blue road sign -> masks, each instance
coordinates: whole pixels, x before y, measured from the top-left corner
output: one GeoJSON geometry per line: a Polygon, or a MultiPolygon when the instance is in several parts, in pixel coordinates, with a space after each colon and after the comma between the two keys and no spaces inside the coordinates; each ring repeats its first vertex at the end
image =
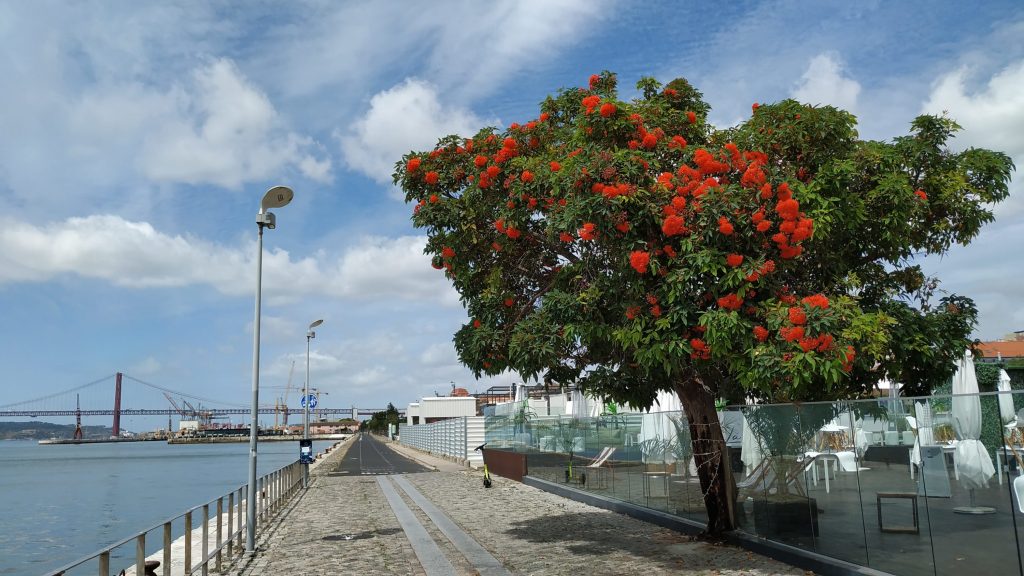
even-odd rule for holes
{"type": "Polygon", "coordinates": [[[306,407],[308,401],[310,410],[317,406],[317,398],[315,394],[310,394],[302,398],[300,402],[302,407],[306,407]]]}

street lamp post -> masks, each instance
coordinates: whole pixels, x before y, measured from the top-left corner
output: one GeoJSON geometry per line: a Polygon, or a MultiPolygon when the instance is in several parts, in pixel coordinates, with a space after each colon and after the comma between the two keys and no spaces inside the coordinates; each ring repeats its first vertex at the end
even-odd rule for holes
{"type": "Polygon", "coordinates": [[[276,225],[275,215],[267,210],[286,206],[293,199],[294,193],[290,188],[283,186],[275,186],[266,192],[262,199],[256,221],[258,228],[258,236],[254,323],[251,420],[250,427],[250,447],[247,492],[246,515],[246,552],[251,555],[255,553],[256,513],[257,509],[257,485],[258,405],[260,336],[261,292],[263,237],[264,228],[274,229],[276,225]]]}
{"type": "MultiPolygon", "coordinates": [[[[309,360],[310,354],[310,340],[316,337],[313,329],[319,326],[323,323],[323,318],[310,323],[307,335],[306,374],[303,396],[304,417],[303,418],[303,439],[309,441],[309,406],[310,402],[309,395],[310,369],[310,364],[309,360]]],[[[304,488],[308,488],[309,476],[309,463],[303,460],[303,484],[304,488]]]]}

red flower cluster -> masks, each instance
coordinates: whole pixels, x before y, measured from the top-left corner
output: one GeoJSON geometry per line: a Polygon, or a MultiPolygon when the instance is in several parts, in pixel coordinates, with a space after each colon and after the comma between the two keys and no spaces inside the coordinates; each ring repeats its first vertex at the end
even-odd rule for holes
{"type": "Polygon", "coordinates": [[[446,259],[453,258],[456,254],[453,248],[446,246],[442,248],[442,257],[446,259]]]}
{"type": "Polygon", "coordinates": [[[663,221],[662,230],[665,235],[669,237],[684,234],[688,231],[685,225],[685,222],[683,218],[674,214],[669,216],[663,221]]]}
{"type": "Polygon", "coordinates": [[[478,319],[474,319],[472,324],[473,326],[473,328],[479,328],[481,327],[481,323],[478,319]]]}
{"type": "Polygon", "coordinates": [[[726,259],[727,264],[731,267],[737,267],[741,265],[744,259],[744,256],[739,254],[729,254],[726,259]]]}
{"type": "Polygon", "coordinates": [[[407,166],[407,172],[414,172],[420,167],[421,163],[421,159],[414,157],[408,161],[407,166]]]}
{"type": "Polygon", "coordinates": [[[753,334],[755,338],[759,341],[765,341],[769,334],[768,330],[762,326],[756,325],[753,329],[753,334]]]}
{"type": "Polygon", "coordinates": [[[650,253],[643,251],[633,251],[630,255],[630,264],[639,274],[646,274],[647,272],[650,259],[650,253]]]}
{"type": "Polygon", "coordinates": [[[724,235],[728,236],[734,233],[734,227],[727,218],[723,216],[719,218],[719,232],[724,235]]]}
{"type": "Polygon", "coordinates": [[[596,86],[600,79],[600,76],[596,74],[592,74],[589,78],[589,86],[592,91],[596,86]]]}
{"type": "Polygon", "coordinates": [[[625,313],[627,319],[631,320],[635,319],[641,310],[641,306],[628,306],[625,313]]]}
{"type": "Polygon", "coordinates": [[[692,111],[688,111],[686,114],[688,120],[690,124],[692,124],[696,123],[696,114],[692,111]]]}
{"type": "Polygon", "coordinates": [[[565,243],[569,243],[573,241],[574,239],[572,235],[566,232],[561,232],[559,236],[560,241],[565,243]]]}
{"type": "Polygon", "coordinates": [[[727,310],[737,310],[743,305],[743,299],[733,292],[722,297],[718,298],[717,302],[720,307],[727,310]]]}
{"type": "Polygon", "coordinates": [[[524,183],[528,183],[534,181],[534,177],[533,173],[528,170],[524,170],[521,175],[520,178],[524,183]]]}
{"type": "Polygon", "coordinates": [[[436,171],[430,171],[426,173],[424,178],[427,184],[432,185],[436,184],[438,182],[439,176],[436,171]]]}
{"type": "Polygon", "coordinates": [[[474,158],[474,163],[476,167],[482,168],[487,165],[488,161],[487,157],[483,155],[479,155],[474,158]]]}
{"type": "Polygon", "coordinates": [[[788,310],[788,317],[791,324],[797,325],[801,325],[806,324],[807,319],[805,311],[802,307],[790,307],[788,310]]]}
{"type": "Polygon", "coordinates": [[[923,190],[919,189],[914,192],[914,193],[919,199],[923,201],[927,201],[927,195],[923,190]]]}
{"type": "Polygon", "coordinates": [[[727,172],[730,168],[729,164],[718,160],[709,152],[704,149],[698,149],[694,154],[694,161],[697,165],[701,175],[704,176],[712,174],[719,174],[727,172]]]}
{"type": "Polygon", "coordinates": [[[634,187],[631,185],[626,183],[606,184],[599,182],[597,182],[592,185],[591,189],[593,192],[601,194],[607,198],[610,199],[620,196],[625,196],[629,195],[634,191],[634,187]]]}
{"type": "Polygon", "coordinates": [[[804,353],[816,350],[820,352],[826,352],[832,348],[834,340],[830,334],[826,334],[812,338],[808,337],[799,339],[799,345],[804,353]]]}
{"type": "Polygon", "coordinates": [[[560,163],[556,161],[552,161],[551,163],[550,161],[550,168],[552,172],[556,172],[560,171],[561,167],[560,163]]]}
{"type": "Polygon", "coordinates": [[[845,357],[845,361],[843,365],[843,370],[848,372],[852,369],[852,365],[854,360],[856,356],[856,352],[853,346],[848,345],[846,349],[845,357]]]}
{"type": "Polygon", "coordinates": [[[707,345],[702,339],[695,338],[690,341],[691,348],[692,346],[691,358],[696,359],[710,359],[710,350],[707,345]]]}
{"type": "Polygon", "coordinates": [[[586,110],[586,114],[590,115],[600,102],[600,97],[596,95],[590,95],[582,99],[582,104],[586,110]]]}
{"type": "Polygon", "coordinates": [[[578,234],[580,238],[586,241],[591,241],[596,239],[597,233],[595,224],[589,222],[585,222],[583,227],[578,230],[578,234]]]}
{"type": "Polygon", "coordinates": [[[779,331],[780,336],[787,342],[794,342],[799,340],[804,337],[804,328],[801,326],[796,326],[792,327],[782,327],[779,331]]]}
{"type": "Polygon", "coordinates": [[[600,115],[605,118],[613,116],[617,110],[615,104],[608,102],[600,106],[600,115]]]}
{"type": "Polygon", "coordinates": [[[824,309],[828,309],[830,304],[828,298],[822,294],[814,294],[816,295],[809,296],[802,299],[802,302],[810,307],[814,308],[815,307],[824,309]]]}

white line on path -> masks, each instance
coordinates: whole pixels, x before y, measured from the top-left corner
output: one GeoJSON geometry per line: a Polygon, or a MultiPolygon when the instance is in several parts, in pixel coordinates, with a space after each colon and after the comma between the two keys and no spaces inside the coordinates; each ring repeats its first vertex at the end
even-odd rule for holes
{"type": "Polygon", "coordinates": [[[377,482],[410,543],[417,558],[428,576],[456,576],[454,567],[399,495],[387,477],[377,476],[377,482]]]}
{"type": "Polygon", "coordinates": [[[411,485],[405,478],[396,475],[390,477],[423,511],[438,528],[466,558],[482,576],[512,576],[501,563],[475,540],[460,528],[445,514],[411,485]]]}

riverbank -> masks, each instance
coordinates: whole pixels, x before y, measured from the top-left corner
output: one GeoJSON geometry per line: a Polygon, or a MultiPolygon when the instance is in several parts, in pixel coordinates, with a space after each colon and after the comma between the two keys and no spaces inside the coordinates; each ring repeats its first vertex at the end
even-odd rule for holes
{"type": "MultiPolygon", "coordinates": [[[[336,435],[341,437],[340,441],[332,445],[316,455],[314,462],[310,466],[310,476],[321,475],[320,469],[326,467],[327,471],[337,464],[347,451],[351,443],[346,441],[352,436],[346,435],[336,435]]],[[[184,534],[171,543],[171,553],[170,576],[186,576],[184,562],[186,542],[186,538],[184,534]]],[[[193,565],[198,564],[203,555],[203,529],[201,525],[192,530],[191,537],[191,556],[193,565]]],[[[208,550],[214,550],[217,545],[217,537],[215,528],[210,528],[208,532],[206,545],[208,550]]],[[[163,561],[163,549],[146,556],[147,561],[163,561]]],[[[134,576],[136,573],[134,565],[124,568],[124,576],[134,576]]],[[[222,558],[223,566],[230,566],[234,560],[225,553],[222,558]]],[[[226,528],[228,524],[228,515],[225,511],[221,516],[221,524],[226,528]]],[[[216,515],[210,518],[210,527],[216,527],[216,515]]],[[[165,574],[162,565],[158,570],[158,574],[165,574]]],[[[233,520],[240,523],[241,518],[233,520]]],[[[211,562],[211,572],[214,566],[211,562]]]]}

